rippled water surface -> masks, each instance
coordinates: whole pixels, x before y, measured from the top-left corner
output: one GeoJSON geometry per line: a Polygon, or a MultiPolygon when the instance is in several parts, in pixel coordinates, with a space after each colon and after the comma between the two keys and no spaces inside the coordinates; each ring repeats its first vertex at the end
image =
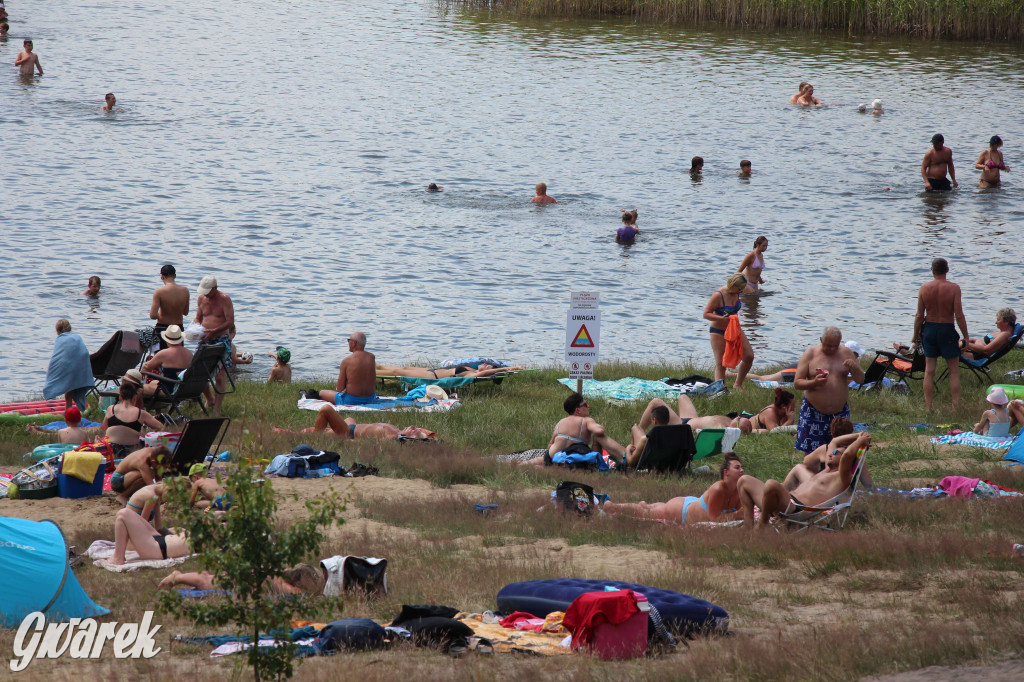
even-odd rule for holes
{"type": "MultiPolygon", "coordinates": [[[[765,294],[746,301],[743,320],[760,362],[785,359],[816,339],[823,324],[836,323],[867,347],[910,335],[916,291],[933,256],[949,256],[975,331],[991,328],[997,307],[1020,304],[1020,238],[1024,215],[1024,49],[1005,45],[840,39],[797,34],[742,34],[637,27],[625,22],[505,22],[482,15],[444,14],[435,3],[382,0],[221,3],[9,2],[13,38],[0,44],[0,227],[4,259],[0,274],[0,399],[41,390],[57,317],[67,316],[93,350],[117,329],[144,326],[161,263],[172,262],[190,289],[211,272],[235,301],[240,349],[260,353],[282,343],[292,349],[296,374],[332,374],[351,330],[364,329],[379,360],[393,362],[482,353],[533,365],[561,361],[569,291],[592,290],[602,295],[602,358],[711,361],[702,306],[762,233],[769,237],[765,294]],[[947,196],[925,196],[918,170],[930,136],[939,130],[954,150],[962,189],[947,196]],[[1005,138],[1005,187],[981,193],[972,163],[993,133],[1005,138]],[[11,65],[25,35],[33,36],[46,75],[23,82],[11,65]],[[640,209],[641,236],[632,248],[614,244],[620,208],[640,209]],[[801,80],[811,81],[828,108],[802,111],[785,103],[801,80]],[[526,203],[541,179],[561,203],[539,208],[526,203]],[[855,105],[879,97],[885,101],[884,117],[859,114],[855,105]],[[98,302],[81,296],[91,273],[104,278],[98,302]],[[694,183],[686,172],[695,153],[707,160],[703,179],[694,183]],[[740,158],[752,159],[755,175],[747,181],[735,175],[740,158]],[[119,112],[99,112],[107,90],[118,95],[119,112]],[[446,186],[440,195],[422,191],[432,181],[446,186]]],[[[270,360],[261,357],[250,371],[265,376],[270,360]]]]}

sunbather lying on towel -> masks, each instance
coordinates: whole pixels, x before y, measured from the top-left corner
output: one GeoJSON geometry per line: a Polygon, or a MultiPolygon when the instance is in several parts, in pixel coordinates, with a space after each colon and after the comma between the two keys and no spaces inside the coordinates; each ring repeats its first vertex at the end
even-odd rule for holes
{"type": "Polygon", "coordinates": [[[602,508],[608,515],[624,514],[638,518],[683,525],[712,521],[717,522],[737,520],[743,518],[737,483],[744,474],[742,463],[734,453],[726,453],[720,472],[720,480],[711,485],[700,497],[687,496],[674,498],[664,503],[621,503],[605,502],[602,508]]]}
{"type": "Polygon", "coordinates": [[[866,431],[860,433],[854,441],[844,449],[835,449],[829,452],[827,468],[802,483],[790,493],[781,482],[771,479],[763,483],[752,476],[742,476],[737,485],[743,512],[744,526],[754,527],[754,505],[761,509],[757,524],[758,529],[764,529],[776,514],[791,512],[795,510],[793,503],[804,505],[819,505],[837,496],[849,487],[852,480],[859,448],[870,445],[870,435],[866,431]]]}
{"type": "Polygon", "coordinates": [[[702,417],[698,416],[697,410],[687,395],[681,394],[678,399],[678,414],[662,400],[658,398],[652,399],[645,410],[638,425],[645,432],[653,423],[652,411],[655,407],[664,406],[669,410],[669,418],[668,425],[689,424],[693,429],[737,427],[745,434],[751,433],[753,425],[750,419],[743,417],[732,417],[725,415],[711,415],[702,417]]]}
{"type": "MultiPolygon", "coordinates": [[[[315,594],[322,593],[325,582],[324,570],[305,564],[300,564],[295,567],[284,572],[284,577],[271,577],[268,581],[268,592],[280,594],[301,594],[306,593],[315,594]]],[[[191,572],[187,573],[175,570],[158,583],[158,589],[168,589],[180,586],[193,589],[206,590],[217,589],[216,577],[208,572],[191,572]]]]}
{"type": "Polygon", "coordinates": [[[397,376],[417,378],[437,379],[448,377],[460,377],[481,378],[526,369],[522,367],[496,367],[486,364],[481,364],[477,370],[464,365],[460,365],[453,368],[443,368],[429,369],[420,367],[402,366],[391,366],[376,364],[376,376],[397,376]]]}
{"type": "MultiPolygon", "coordinates": [[[[302,429],[300,433],[329,432],[347,439],[362,438],[376,438],[384,440],[392,440],[404,435],[410,438],[436,440],[437,436],[435,432],[413,426],[402,429],[388,423],[357,424],[352,417],[343,418],[331,405],[324,405],[319,409],[314,426],[302,429]]],[[[284,429],[276,429],[280,431],[288,431],[284,429]]]]}
{"type": "Polygon", "coordinates": [[[126,563],[126,551],[133,550],[144,560],[157,560],[184,557],[192,553],[185,536],[173,534],[163,535],[146,520],[132,509],[124,508],[117,512],[114,525],[115,547],[113,556],[108,563],[112,565],[122,565],[126,563]]]}

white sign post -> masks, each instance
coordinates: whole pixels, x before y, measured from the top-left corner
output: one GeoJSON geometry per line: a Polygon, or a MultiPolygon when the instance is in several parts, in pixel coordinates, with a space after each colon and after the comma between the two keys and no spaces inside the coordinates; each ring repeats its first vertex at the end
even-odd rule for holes
{"type": "Polygon", "coordinates": [[[593,367],[597,364],[599,351],[600,319],[599,301],[598,294],[594,292],[572,292],[571,297],[571,306],[567,313],[566,328],[565,358],[569,366],[569,379],[577,378],[577,392],[582,394],[582,379],[593,379],[593,367]]]}

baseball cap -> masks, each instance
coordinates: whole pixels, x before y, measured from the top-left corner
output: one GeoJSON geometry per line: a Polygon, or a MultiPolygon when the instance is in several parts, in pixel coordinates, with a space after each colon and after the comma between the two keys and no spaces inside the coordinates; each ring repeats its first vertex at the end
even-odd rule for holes
{"type": "Polygon", "coordinates": [[[188,476],[190,477],[194,475],[200,474],[205,476],[207,471],[207,465],[204,463],[194,463],[189,469],[188,476]]]}
{"type": "Polygon", "coordinates": [[[215,277],[211,275],[207,275],[202,278],[197,291],[199,295],[206,295],[215,288],[217,288],[217,281],[215,277]]]}

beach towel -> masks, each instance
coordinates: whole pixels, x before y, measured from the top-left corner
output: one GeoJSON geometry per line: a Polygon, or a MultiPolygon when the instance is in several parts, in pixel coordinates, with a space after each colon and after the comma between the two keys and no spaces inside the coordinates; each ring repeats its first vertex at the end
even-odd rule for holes
{"type": "Polygon", "coordinates": [[[496,455],[497,461],[505,463],[515,463],[529,461],[548,454],[548,448],[534,449],[526,450],[509,454],[502,454],[496,455]]]}
{"type": "Polygon", "coordinates": [[[396,376],[395,379],[401,382],[402,389],[407,390],[421,386],[436,385],[445,389],[453,388],[474,383],[477,379],[474,377],[450,377],[434,378],[412,377],[396,376]]]}
{"type": "Polygon", "coordinates": [[[738,315],[730,315],[728,324],[724,334],[726,345],[722,360],[723,366],[731,369],[736,367],[742,359],[743,349],[743,334],[739,322],[738,315]]]}
{"type": "Polygon", "coordinates": [[[750,381],[758,387],[771,389],[778,388],[789,388],[793,387],[793,382],[786,382],[771,380],[772,381],[757,380],[751,379],[750,381]]]}
{"type": "Polygon", "coordinates": [[[177,588],[174,590],[184,598],[193,599],[199,599],[208,597],[225,596],[232,596],[232,593],[222,589],[211,589],[207,590],[197,589],[177,588]]]}
{"type": "Polygon", "coordinates": [[[997,449],[1009,449],[1015,439],[1012,437],[1004,439],[981,436],[972,432],[963,432],[952,435],[946,435],[934,437],[929,440],[933,444],[956,444],[982,448],[997,449]]]}
{"type": "Polygon", "coordinates": [[[70,393],[78,408],[84,411],[86,407],[85,396],[87,391],[93,387],[93,377],[89,352],[82,338],[76,333],[66,332],[57,337],[47,372],[47,376],[43,391],[44,398],[51,400],[70,393]]]}
{"type": "Polygon", "coordinates": [[[439,367],[444,368],[449,368],[456,367],[460,365],[475,369],[479,369],[480,365],[485,364],[495,367],[506,367],[510,364],[508,360],[500,360],[478,356],[469,358],[449,358],[440,362],[439,367]]]}
{"type": "Polygon", "coordinates": [[[324,405],[331,405],[337,412],[407,411],[432,412],[442,412],[461,407],[461,401],[454,399],[440,401],[434,400],[425,403],[403,398],[396,398],[380,397],[377,402],[361,405],[334,405],[325,401],[300,398],[297,403],[298,409],[317,411],[324,405]]]}
{"type": "Polygon", "coordinates": [[[86,483],[92,483],[100,466],[104,465],[106,460],[103,455],[97,452],[82,451],[65,453],[62,460],[60,473],[74,477],[86,483]]]}
{"type": "MultiPolygon", "coordinates": [[[[40,426],[41,429],[48,430],[59,430],[68,427],[65,421],[55,421],[40,426]]],[[[93,428],[101,425],[100,423],[91,421],[84,418],[82,418],[78,426],[81,428],[93,428]]]]}
{"type": "Polygon", "coordinates": [[[114,556],[115,542],[104,540],[96,540],[89,547],[85,555],[92,559],[94,564],[114,573],[133,572],[145,568],[169,568],[183,563],[191,557],[184,557],[155,560],[141,560],[135,551],[126,551],[126,563],[122,565],[112,565],[105,562],[114,556]]]}
{"type": "MultiPolygon", "coordinates": [[[[677,398],[682,391],[681,387],[675,387],[660,381],[639,379],[635,377],[625,377],[620,379],[608,381],[598,381],[590,379],[583,380],[583,395],[622,400],[632,400],[649,399],[657,397],[664,398],[677,398]]],[[[576,380],[567,378],[557,381],[575,392],[576,380]]]]}

